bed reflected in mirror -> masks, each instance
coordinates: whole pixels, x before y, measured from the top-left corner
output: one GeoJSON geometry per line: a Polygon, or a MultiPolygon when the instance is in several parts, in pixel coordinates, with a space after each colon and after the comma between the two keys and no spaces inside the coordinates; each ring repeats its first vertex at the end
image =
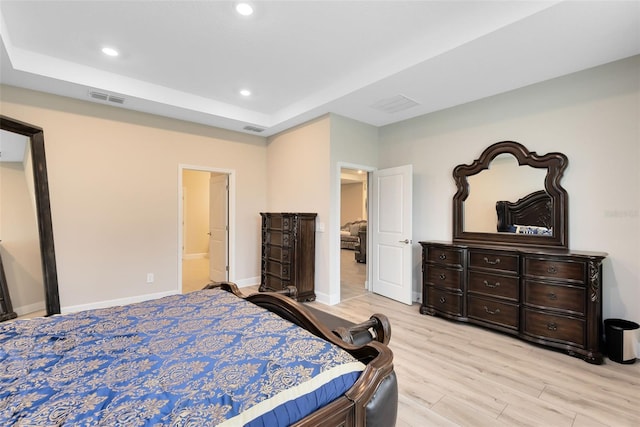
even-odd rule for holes
{"type": "Polygon", "coordinates": [[[543,169],[539,169],[528,166],[520,166],[513,154],[505,153],[497,156],[491,162],[488,169],[475,175],[468,177],[469,195],[464,204],[465,213],[464,220],[464,230],[468,232],[480,232],[484,233],[509,232],[507,228],[499,229],[498,222],[497,202],[514,202],[538,190],[544,191],[544,183],[547,171],[543,169]]]}

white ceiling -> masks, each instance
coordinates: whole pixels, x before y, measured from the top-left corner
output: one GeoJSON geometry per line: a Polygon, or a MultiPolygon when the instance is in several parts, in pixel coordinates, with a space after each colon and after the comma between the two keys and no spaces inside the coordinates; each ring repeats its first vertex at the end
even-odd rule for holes
{"type": "Polygon", "coordinates": [[[1,83],[241,131],[248,125],[265,130],[256,134],[268,136],[331,111],[378,127],[471,101],[630,56],[640,54],[640,1],[252,1],[256,12],[248,18],[237,15],[230,1],[25,1],[0,0],[1,83]],[[122,105],[90,98],[91,90],[124,98],[122,105]],[[394,106],[393,99],[406,102],[398,112],[381,111],[376,105],[394,106]],[[103,55],[100,50],[105,45],[116,47],[121,53],[116,59],[103,55]],[[252,96],[244,98],[238,93],[241,88],[251,89],[252,96]]]}

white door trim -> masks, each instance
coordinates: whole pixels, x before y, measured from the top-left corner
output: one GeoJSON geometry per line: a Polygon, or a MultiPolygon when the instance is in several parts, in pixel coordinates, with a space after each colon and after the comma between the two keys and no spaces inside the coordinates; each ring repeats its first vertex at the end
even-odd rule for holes
{"type": "MultiPolygon", "coordinates": [[[[362,170],[368,174],[377,169],[373,166],[344,162],[336,162],[335,183],[333,191],[334,201],[331,212],[331,226],[329,231],[330,235],[330,269],[329,278],[330,284],[329,299],[326,303],[330,305],[338,304],[340,301],[340,225],[340,215],[341,203],[340,199],[341,189],[341,173],[342,169],[349,169],[362,170]]],[[[370,291],[370,280],[367,279],[371,276],[371,263],[366,263],[367,275],[366,288],[370,291]]],[[[367,185],[367,211],[370,212],[371,202],[371,186],[367,185]]],[[[369,239],[367,239],[367,251],[369,251],[370,245],[369,239]]],[[[323,298],[322,302],[325,302],[323,298]]]]}
{"type": "Polygon", "coordinates": [[[228,174],[229,179],[229,203],[228,208],[229,212],[228,259],[229,270],[228,275],[229,281],[235,281],[235,244],[236,238],[235,234],[236,202],[236,171],[232,169],[228,169],[184,164],[178,164],[178,221],[177,225],[178,231],[178,239],[177,262],[178,266],[177,291],[182,293],[182,254],[183,232],[182,228],[183,216],[183,170],[190,170],[228,174]]]}

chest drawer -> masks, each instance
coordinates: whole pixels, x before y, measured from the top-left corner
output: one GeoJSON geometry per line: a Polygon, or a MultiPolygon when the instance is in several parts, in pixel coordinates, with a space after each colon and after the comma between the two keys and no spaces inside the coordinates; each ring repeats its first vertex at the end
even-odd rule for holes
{"type": "Polygon", "coordinates": [[[270,229],[283,230],[287,231],[292,230],[292,226],[293,218],[289,216],[277,215],[270,215],[264,218],[263,223],[266,229],[270,229]]]}
{"type": "Polygon", "coordinates": [[[525,303],[529,305],[534,305],[543,308],[551,308],[584,315],[585,311],[585,289],[580,286],[563,286],[543,283],[527,280],[524,287],[525,299],[525,303]]]}
{"type": "Polygon", "coordinates": [[[279,246],[267,245],[268,246],[264,249],[265,255],[268,259],[273,260],[279,261],[287,264],[290,260],[290,251],[288,248],[284,248],[279,246]]]}
{"type": "Polygon", "coordinates": [[[283,279],[290,279],[290,264],[283,264],[278,262],[272,261],[267,261],[265,271],[267,273],[283,279]]]}
{"type": "Polygon", "coordinates": [[[585,338],[585,324],[583,320],[575,318],[541,312],[531,309],[524,309],[524,332],[534,337],[552,340],[574,345],[584,346],[585,338]]]}
{"type": "Polygon", "coordinates": [[[518,254],[497,252],[491,251],[471,250],[469,253],[469,268],[476,269],[486,269],[497,270],[517,274],[519,270],[519,258],[518,254]]]}
{"type": "Polygon", "coordinates": [[[519,297],[519,277],[497,275],[483,272],[473,271],[469,271],[468,286],[468,290],[470,293],[474,293],[497,297],[506,298],[517,301],[519,297]]]}
{"type": "Polygon", "coordinates": [[[525,260],[525,275],[559,280],[568,280],[583,283],[585,282],[585,263],[581,261],[569,261],[539,258],[533,258],[527,257],[525,260]]]}
{"type": "Polygon", "coordinates": [[[446,288],[453,290],[462,290],[462,271],[460,270],[447,268],[434,265],[428,265],[427,267],[426,275],[427,283],[437,287],[446,288]]]}
{"type": "Polygon", "coordinates": [[[455,266],[462,266],[463,262],[463,253],[461,249],[440,247],[429,247],[427,253],[427,261],[440,264],[445,264],[455,266]]]}
{"type": "Polygon", "coordinates": [[[280,231],[271,231],[265,234],[265,242],[268,244],[287,247],[291,246],[291,237],[290,233],[284,233],[280,231]]]}
{"type": "Polygon", "coordinates": [[[425,290],[426,292],[427,305],[441,312],[457,316],[462,316],[462,296],[458,294],[434,287],[430,286],[426,286],[425,290]]]}
{"type": "Polygon", "coordinates": [[[518,330],[519,320],[519,308],[518,304],[509,303],[500,301],[482,298],[473,296],[468,296],[468,317],[477,319],[494,324],[506,327],[514,330],[518,330]]]}

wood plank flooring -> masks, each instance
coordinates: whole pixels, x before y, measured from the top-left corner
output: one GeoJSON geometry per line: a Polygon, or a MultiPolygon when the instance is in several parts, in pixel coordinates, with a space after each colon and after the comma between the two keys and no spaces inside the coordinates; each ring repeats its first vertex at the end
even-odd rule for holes
{"type": "Polygon", "coordinates": [[[355,322],[365,321],[372,313],[380,312],[388,316],[392,326],[391,348],[394,353],[394,364],[399,384],[399,410],[397,426],[559,426],[584,427],[607,426],[640,426],[640,361],[633,365],[622,365],[606,359],[604,365],[592,365],[571,356],[539,347],[502,334],[477,327],[419,314],[419,304],[408,306],[371,293],[366,293],[333,306],[327,306],[317,302],[311,303],[317,308],[355,322]]]}

